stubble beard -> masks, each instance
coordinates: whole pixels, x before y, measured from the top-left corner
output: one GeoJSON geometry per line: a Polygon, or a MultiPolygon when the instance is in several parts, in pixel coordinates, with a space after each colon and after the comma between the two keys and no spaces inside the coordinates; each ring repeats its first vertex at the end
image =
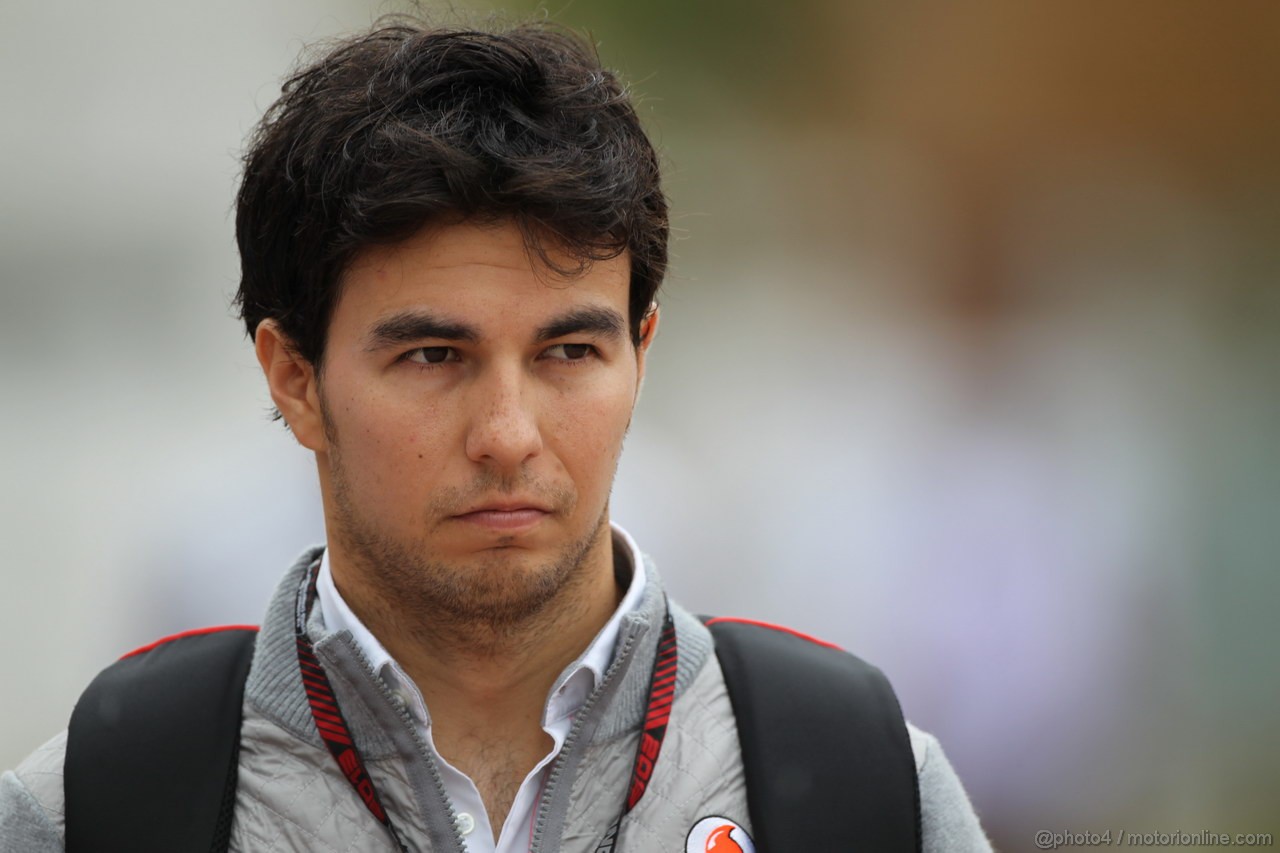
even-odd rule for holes
{"type": "MultiPolygon", "coordinates": [[[[512,641],[537,636],[537,628],[587,614],[590,571],[587,558],[608,530],[608,501],[591,529],[583,537],[566,543],[552,559],[537,566],[516,565],[521,549],[500,547],[463,564],[436,558],[424,544],[396,538],[364,514],[356,500],[336,441],[329,440],[329,469],[336,517],[331,534],[350,559],[358,588],[343,591],[362,618],[397,636],[458,646],[471,654],[484,654],[510,648],[512,641]]],[[[567,517],[576,506],[576,496],[568,489],[541,489],[521,478],[512,479],[484,473],[468,488],[445,489],[427,510],[424,519],[437,519],[465,506],[468,497],[514,492],[517,487],[533,491],[555,508],[553,514],[567,517]]]]}

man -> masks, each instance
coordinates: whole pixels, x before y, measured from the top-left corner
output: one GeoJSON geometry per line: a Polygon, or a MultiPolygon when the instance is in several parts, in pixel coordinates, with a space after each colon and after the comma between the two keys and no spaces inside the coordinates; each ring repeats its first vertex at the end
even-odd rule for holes
{"type": "MultiPolygon", "coordinates": [[[[610,488],[659,322],[655,296],[665,270],[668,225],[657,160],[623,88],[579,39],[551,27],[526,25],[495,33],[438,30],[400,23],[342,42],[291,78],[251,139],[236,215],[243,272],[238,302],[279,415],[318,462],[328,546],[308,551],[284,577],[257,637],[245,690],[230,850],[594,851],[609,837],[623,850],[751,850],[751,826],[734,715],[707,628],[665,598],[656,570],[608,515],[610,488]],[[666,737],[638,789],[631,775],[646,710],[673,694],[666,737]]],[[[63,735],[42,748],[0,783],[0,850],[63,850],[63,735]]],[[[925,851],[988,849],[976,818],[935,740],[912,728],[925,851]]]]}

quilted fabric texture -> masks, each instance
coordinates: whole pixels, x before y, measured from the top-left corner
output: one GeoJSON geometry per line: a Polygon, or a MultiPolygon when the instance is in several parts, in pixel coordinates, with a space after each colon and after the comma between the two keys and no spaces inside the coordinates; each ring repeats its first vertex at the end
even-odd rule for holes
{"type": "MultiPolygon", "coordinates": [[[[394,850],[389,834],[366,810],[313,730],[297,671],[291,623],[294,592],[318,552],[306,553],[280,585],[261,631],[246,691],[237,809],[232,834],[232,850],[260,851],[311,850],[334,851],[394,850]]],[[[575,747],[566,746],[558,761],[558,783],[549,785],[542,810],[544,828],[536,848],[543,850],[593,850],[622,803],[646,702],[648,680],[666,602],[655,570],[650,570],[641,607],[622,621],[616,659],[576,726],[575,747]],[[583,840],[573,847],[563,833],[583,840]],[[590,838],[596,822],[602,822],[597,837],[590,838]],[[591,821],[591,829],[579,828],[579,821],[591,821]]],[[[327,633],[314,612],[308,625],[354,736],[366,758],[369,772],[405,843],[414,851],[462,851],[452,809],[443,795],[432,762],[412,724],[364,660],[347,632],[327,633]]],[[[658,772],[669,762],[671,779],[685,780],[683,789],[669,799],[701,796],[689,788],[689,780],[723,786],[721,752],[737,764],[736,732],[719,673],[706,629],[683,609],[672,606],[681,652],[668,746],[658,772]],[[712,675],[709,698],[700,698],[707,673],[712,675]],[[717,700],[723,720],[704,713],[717,700]],[[707,729],[682,732],[680,720],[707,729]],[[680,743],[691,742],[687,757],[680,743]],[[693,760],[696,773],[683,766],[693,760]]],[[[656,776],[646,799],[662,800],[656,776]]],[[[741,767],[736,767],[737,786],[741,802],[741,767]]],[[[669,839],[683,844],[683,829],[669,839]]]]}
{"type": "MultiPolygon", "coordinates": [[[[24,820],[27,830],[37,835],[56,836],[59,846],[65,837],[65,823],[63,787],[63,767],[67,736],[65,729],[34,751],[13,772],[4,774],[5,787],[24,788],[24,802],[35,807],[29,817],[24,820]]],[[[33,844],[32,849],[40,849],[33,844]]]]}
{"type": "MultiPolygon", "coordinates": [[[[659,761],[645,796],[622,823],[618,842],[620,851],[683,850],[686,836],[697,820],[712,815],[728,816],[750,833],[743,768],[739,752],[738,736],[722,674],[713,656],[673,707],[671,721],[659,761]]],[[[614,817],[625,793],[639,736],[636,732],[612,742],[593,746],[573,787],[572,802],[561,847],[565,853],[592,853],[614,817]]]]}
{"type": "MultiPolygon", "coordinates": [[[[371,816],[340,774],[328,750],[305,742],[249,709],[243,726],[236,813],[232,831],[231,849],[245,851],[315,851],[319,853],[351,853],[396,850],[382,826],[371,816]]],[[[377,772],[379,790],[387,795],[409,788],[396,762],[383,759],[374,771],[374,762],[369,763],[371,773],[377,772]]],[[[392,797],[388,807],[402,815],[404,806],[392,797]]]]}
{"type": "MultiPolygon", "coordinates": [[[[301,850],[346,853],[395,850],[387,834],[354,795],[326,749],[300,742],[294,735],[252,710],[244,725],[236,821],[233,827],[232,849],[268,853],[301,850]]],[[[719,668],[712,658],[674,704],[670,729],[658,767],[645,797],[623,824],[620,842],[622,850],[682,850],[686,833],[696,820],[709,814],[727,814],[749,831],[742,766],[738,754],[737,734],[719,668]]],[[[639,732],[633,732],[587,748],[572,788],[564,834],[557,843],[544,849],[575,853],[593,853],[624,800],[639,732]]],[[[409,819],[417,810],[406,795],[413,788],[398,757],[369,762],[369,769],[398,827],[415,850],[437,850],[409,819]]]]}

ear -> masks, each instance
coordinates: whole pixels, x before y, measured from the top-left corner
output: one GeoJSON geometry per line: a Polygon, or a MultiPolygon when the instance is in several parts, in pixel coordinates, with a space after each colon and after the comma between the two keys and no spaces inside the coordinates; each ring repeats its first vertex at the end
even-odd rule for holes
{"type": "Polygon", "coordinates": [[[637,349],[637,397],[644,378],[647,352],[656,335],[659,323],[659,306],[653,302],[640,325],[640,339],[637,349]]]}
{"type": "Polygon", "coordinates": [[[299,354],[274,319],[264,319],[257,327],[254,339],[256,355],[264,373],[272,400],[300,444],[314,451],[321,452],[327,448],[320,402],[318,380],[314,366],[299,354]]]}

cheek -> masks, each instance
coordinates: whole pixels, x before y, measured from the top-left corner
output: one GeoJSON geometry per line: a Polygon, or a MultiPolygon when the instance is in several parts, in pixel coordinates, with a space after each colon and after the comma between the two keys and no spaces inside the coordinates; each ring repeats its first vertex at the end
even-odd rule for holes
{"type": "Polygon", "coordinates": [[[608,481],[612,478],[613,464],[620,451],[630,419],[634,397],[633,389],[625,383],[617,382],[603,385],[588,395],[578,395],[557,408],[553,421],[555,434],[552,438],[564,463],[584,476],[597,476],[608,481]]]}
{"type": "Polygon", "coordinates": [[[455,407],[416,400],[412,406],[397,395],[382,393],[377,389],[367,386],[348,396],[334,416],[338,431],[339,449],[349,476],[374,481],[379,488],[400,491],[404,486],[422,482],[422,477],[403,477],[404,472],[411,471],[427,474],[439,471],[447,464],[446,452],[456,426],[449,417],[455,407]]]}

